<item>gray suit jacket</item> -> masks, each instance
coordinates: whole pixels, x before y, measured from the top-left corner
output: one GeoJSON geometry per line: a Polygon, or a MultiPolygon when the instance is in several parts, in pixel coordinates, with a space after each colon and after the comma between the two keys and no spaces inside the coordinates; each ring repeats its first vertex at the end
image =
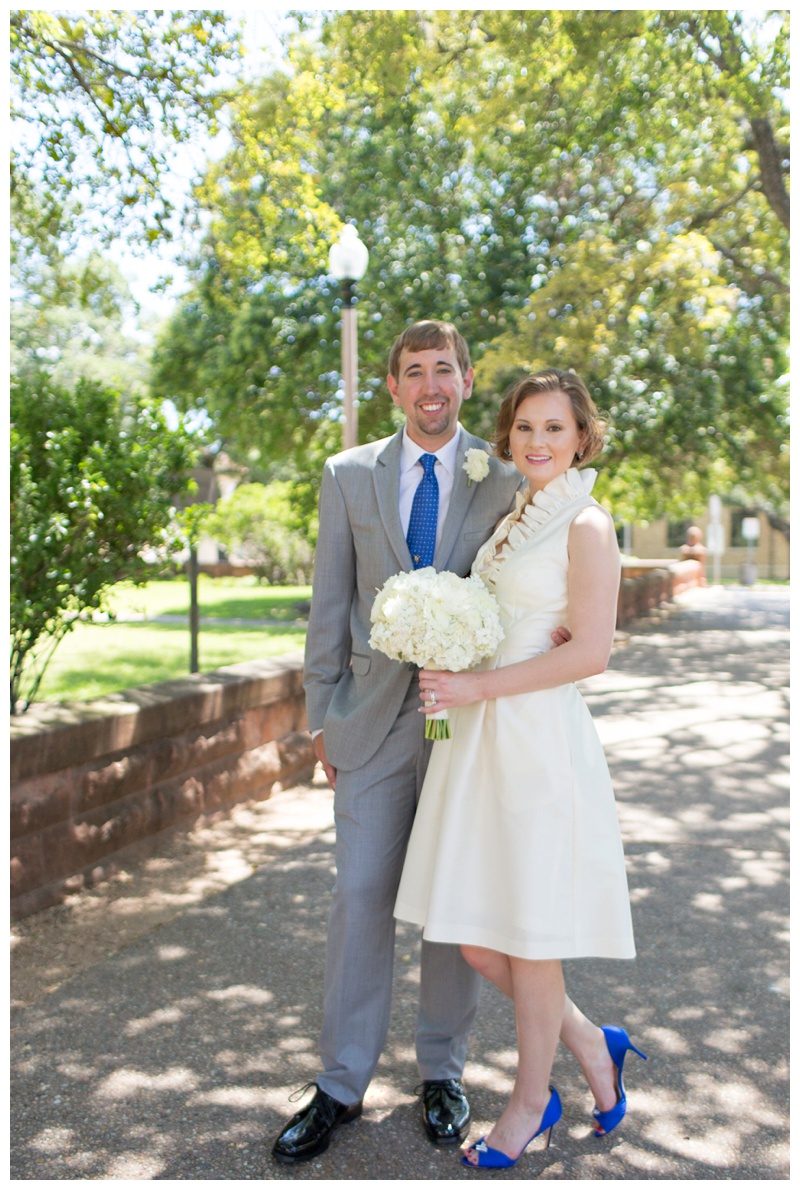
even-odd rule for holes
{"type": "MultiPolygon", "coordinates": [[[[314,566],[313,593],[306,644],[304,678],[309,729],[323,728],[327,759],[335,768],[350,771],[360,767],[376,753],[397,718],[417,667],[391,660],[369,646],[370,612],[375,595],[391,575],[413,569],[399,514],[401,431],[390,438],[357,447],[330,458],[325,465],[320,498],[319,532],[314,566]]],[[[482,482],[469,484],[462,468],[467,448],[486,448],[487,443],[461,429],[453,490],[433,566],[466,576],[478,550],[513,503],[522,476],[512,466],[490,457],[490,473],[482,482]]]]}

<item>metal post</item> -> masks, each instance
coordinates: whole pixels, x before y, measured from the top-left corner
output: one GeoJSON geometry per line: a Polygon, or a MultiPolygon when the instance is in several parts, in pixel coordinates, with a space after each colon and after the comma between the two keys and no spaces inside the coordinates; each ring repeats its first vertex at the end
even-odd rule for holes
{"type": "Polygon", "coordinates": [[[709,501],[709,511],[710,521],[707,531],[706,542],[708,551],[712,554],[713,562],[713,584],[718,587],[721,582],[721,558],[724,551],[724,528],[721,521],[722,509],[721,498],[716,494],[711,494],[709,501]]]}
{"type": "Polygon", "coordinates": [[[358,440],[357,421],[357,382],[358,368],[357,345],[357,315],[353,303],[353,282],[347,279],[343,281],[344,303],[342,314],[342,370],[345,392],[343,438],[343,445],[345,449],[355,446],[358,440]]]}
{"type": "Polygon", "coordinates": [[[198,564],[197,549],[195,545],[190,545],[189,565],[190,599],[190,674],[199,672],[198,644],[199,628],[198,583],[198,564]]]}
{"type": "Polygon", "coordinates": [[[343,447],[347,449],[355,446],[358,440],[357,423],[357,396],[358,374],[356,313],[354,306],[354,284],[364,276],[369,260],[369,252],[358,236],[355,226],[348,222],[342,229],[339,239],[329,250],[329,272],[341,283],[343,296],[342,323],[342,376],[344,384],[344,398],[343,447]]]}

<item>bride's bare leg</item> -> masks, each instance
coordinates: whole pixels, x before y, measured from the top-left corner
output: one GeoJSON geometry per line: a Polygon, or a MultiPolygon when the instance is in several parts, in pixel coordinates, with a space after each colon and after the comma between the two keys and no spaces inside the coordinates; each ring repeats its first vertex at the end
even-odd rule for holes
{"type": "MultiPolygon", "coordinates": [[[[565,994],[563,1015],[559,1038],[573,1054],[583,1070],[598,1109],[605,1112],[614,1106],[618,1097],[615,1069],[602,1030],[591,1022],[565,994]]],[[[504,994],[513,999],[512,969],[510,957],[484,947],[461,946],[465,959],[504,994]]]]}
{"type": "Polygon", "coordinates": [[[565,1046],[571,1051],[579,1063],[594,1097],[596,1107],[603,1112],[609,1110],[617,1103],[618,1093],[616,1073],[602,1029],[592,1023],[570,999],[566,997],[560,1037],[565,1046]]]}
{"type": "Polygon", "coordinates": [[[564,1009],[564,985],[561,964],[558,960],[538,961],[509,957],[519,1053],[517,1074],[511,1097],[503,1113],[486,1138],[486,1144],[516,1159],[540,1126],[543,1114],[550,1097],[549,1080],[564,1009]]]}
{"type": "Polygon", "coordinates": [[[513,994],[510,959],[508,955],[483,947],[462,945],[461,949],[463,957],[477,971],[496,986],[505,995],[513,1000],[513,994]]]}

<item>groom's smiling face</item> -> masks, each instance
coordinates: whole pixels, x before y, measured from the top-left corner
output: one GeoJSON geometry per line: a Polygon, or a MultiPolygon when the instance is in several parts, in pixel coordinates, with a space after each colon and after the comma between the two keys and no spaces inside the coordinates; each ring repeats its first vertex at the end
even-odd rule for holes
{"type": "Polygon", "coordinates": [[[389,374],[387,382],[394,404],[403,410],[406,418],[407,433],[414,442],[428,452],[433,452],[448,442],[456,432],[461,403],[471,395],[474,372],[471,367],[463,375],[454,348],[445,347],[411,352],[404,349],[401,354],[397,379],[389,374]]]}

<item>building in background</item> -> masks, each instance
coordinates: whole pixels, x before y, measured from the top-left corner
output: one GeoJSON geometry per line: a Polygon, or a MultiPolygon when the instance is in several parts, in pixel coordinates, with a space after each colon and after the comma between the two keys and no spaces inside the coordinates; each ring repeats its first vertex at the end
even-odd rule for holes
{"type": "MultiPolygon", "coordinates": [[[[721,516],[724,550],[720,560],[719,575],[722,580],[740,581],[743,567],[751,563],[757,567],[757,577],[762,580],[788,581],[790,574],[790,554],[788,537],[780,530],[774,527],[763,512],[754,509],[723,506],[721,516]],[[751,518],[757,519],[759,527],[758,540],[747,540],[745,522],[751,518]]],[[[687,530],[690,525],[697,525],[703,532],[703,540],[708,545],[710,516],[705,515],[680,521],[672,521],[665,518],[646,524],[626,524],[618,527],[618,538],[623,554],[646,560],[660,559],[674,561],[679,557],[680,547],[685,543],[687,530]]],[[[709,552],[707,563],[707,578],[710,583],[714,576],[714,559],[709,552]]]]}

